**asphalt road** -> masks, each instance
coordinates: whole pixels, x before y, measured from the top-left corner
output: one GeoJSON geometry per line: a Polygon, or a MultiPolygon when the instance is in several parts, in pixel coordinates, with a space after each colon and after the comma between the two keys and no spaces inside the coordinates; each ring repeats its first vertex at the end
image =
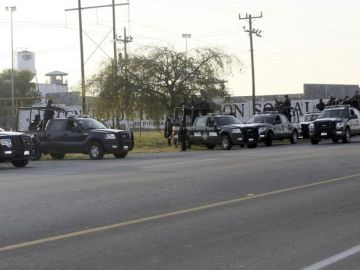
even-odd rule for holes
{"type": "Polygon", "coordinates": [[[24,169],[15,169],[9,164],[0,164],[0,269],[107,269],[152,269],[156,270],[181,269],[212,269],[216,270],[249,269],[283,270],[296,269],[337,269],[360,270],[360,142],[334,144],[325,142],[315,146],[309,144],[281,145],[248,149],[221,150],[140,155],[129,155],[126,159],[118,160],[109,157],[101,161],[83,160],[40,161],[31,163],[24,169]]]}

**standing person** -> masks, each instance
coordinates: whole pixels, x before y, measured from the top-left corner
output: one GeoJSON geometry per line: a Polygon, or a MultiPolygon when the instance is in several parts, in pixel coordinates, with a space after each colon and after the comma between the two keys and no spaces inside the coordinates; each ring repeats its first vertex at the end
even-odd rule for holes
{"type": "Polygon", "coordinates": [[[181,125],[179,129],[178,136],[180,141],[181,151],[186,151],[187,147],[186,144],[187,134],[187,130],[185,121],[182,121],[181,125]]]}
{"type": "Polygon", "coordinates": [[[164,133],[164,137],[168,140],[168,146],[171,146],[171,141],[173,129],[173,125],[171,117],[167,117],[167,119],[165,123],[164,133]]]}
{"type": "Polygon", "coordinates": [[[288,96],[288,95],[283,96],[285,97],[284,102],[283,100],[284,111],[290,122],[291,120],[291,101],[288,96]]]}
{"type": "Polygon", "coordinates": [[[321,98],[320,97],[319,102],[316,106],[316,107],[319,111],[323,111],[326,105],[325,104],[321,98]]]}
{"type": "Polygon", "coordinates": [[[43,127],[45,128],[47,123],[49,120],[54,118],[55,111],[54,113],[53,103],[51,99],[49,99],[47,104],[45,108],[44,117],[44,123],[43,127]]]}

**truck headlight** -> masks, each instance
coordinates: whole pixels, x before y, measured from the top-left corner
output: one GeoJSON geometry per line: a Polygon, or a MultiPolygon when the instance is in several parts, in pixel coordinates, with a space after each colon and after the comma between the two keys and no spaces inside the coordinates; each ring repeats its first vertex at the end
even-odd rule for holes
{"type": "Polygon", "coordinates": [[[105,134],[105,140],[115,140],[116,138],[115,134],[105,134]]]}
{"type": "Polygon", "coordinates": [[[340,129],[344,128],[344,123],[342,122],[337,122],[336,125],[336,129],[340,129]]]}
{"type": "Polygon", "coordinates": [[[237,128],[236,129],[232,129],[232,133],[241,133],[241,129],[237,128]]]}
{"type": "Polygon", "coordinates": [[[12,146],[11,139],[0,139],[0,145],[5,146],[9,147],[7,148],[12,148],[12,146]]]}
{"type": "Polygon", "coordinates": [[[261,127],[258,129],[258,133],[259,135],[266,131],[266,127],[261,127]]]}

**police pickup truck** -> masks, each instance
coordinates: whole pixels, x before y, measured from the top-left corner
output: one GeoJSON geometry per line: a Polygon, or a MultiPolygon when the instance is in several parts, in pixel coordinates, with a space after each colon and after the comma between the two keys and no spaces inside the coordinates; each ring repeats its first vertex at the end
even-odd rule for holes
{"type": "Polygon", "coordinates": [[[34,160],[39,160],[42,154],[50,154],[53,159],[62,159],[67,153],[78,153],[89,154],[91,159],[102,159],[104,154],[111,153],[117,158],[125,158],[130,150],[131,151],[134,145],[134,139],[131,131],[126,131],[106,128],[103,124],[94,119],[85,117],[69,117],[62,119],[53,119],[49,121],[44,129],[40,130],[35,134],[34,139],[36,152],[34,160]]]}
{"type": "Polygon", "coordinates": [[[30,159],[31,151],[32,147],[31,146],[31,137],[27,134],[16,132],[9,132],[5,131],[0,128],[0,163],[5,162],[10,162],[16,167],[25,167],[28,163],[30,159]]]}
{"type": "Polygon", "coordinates": [[[292,144],[297,143],[301,129],[300,122],[295,121],[298,117],[293,116],[294,122],[290,122],[288,118],[284,114],[274,111],[269,111],[254,115],[247,121],[244,127],[246,132],[247,147],[252,148],[256,148],[259,142],[264,142],[266,146],[271,146],[274,140],[278,140],[289,139],[292,144]]]}
{"type": "Polygon", "coordinates": [[[232,145],[244,145],[245,141],[244,136],[242,129],[242,122],[234,116],[228,115],[209,115],[205,116],[199,116],[196,118],[192,127],[188,129],[188,139],[190,144],[201,145],[205,145],[209,149],[214,149],[216,145],[220,145],[222,149],[227,150],[231,149],[232,145]]]}
{"type": "Polygon", "coordinates": [[[320,114],[316,120],[309,125],[309,132],[312,145],[313,144],[317,144],[323,139],[331,139],[335,144],[340,139],[344,143],[349,143],[351,137],[356,135],[360,135],[360,112],[355,108],[348,105],[337,105],[335,106],[327,106],[320,114]]]}

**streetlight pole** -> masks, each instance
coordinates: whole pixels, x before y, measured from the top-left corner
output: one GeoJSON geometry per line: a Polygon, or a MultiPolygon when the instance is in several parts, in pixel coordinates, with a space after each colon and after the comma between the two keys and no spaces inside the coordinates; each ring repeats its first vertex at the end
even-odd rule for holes
{"type": "Polygon", "coordinates": [[[14,93],[14,63],[13,44],[13,12],[17,11],[16,10],[16,6],[7,6],[6,9],[6,11],[10,11],[11,27],[11,114],[12,126],[14,126],[14,124],[15,116],[14,118],[15,112],[14,93]]]}
{"type": "Polygon", "coordinates": [[[182,34],[182,38],[185,38],[186,42],[185,40],[185,53],[187,53],[188,49],[188,38],[191,38],[191,34],[187,33],[183,33],[185,34],[182,34]]]}

